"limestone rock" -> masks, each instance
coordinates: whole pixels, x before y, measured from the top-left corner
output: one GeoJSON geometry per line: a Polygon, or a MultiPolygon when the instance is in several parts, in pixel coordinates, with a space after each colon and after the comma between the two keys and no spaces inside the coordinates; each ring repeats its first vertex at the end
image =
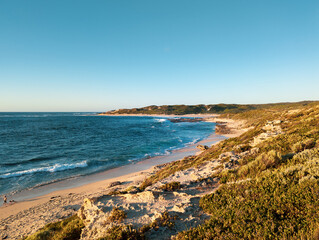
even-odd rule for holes
{"type": "Polygon", "coordinates": [[[205,145],[197,145],[197,148],[201,150],[201,151],[205,151],[205,150],[209,149],[209,147],[205,145]]]}
{"type": "Polygon", "coordinates": [[[232,159],[228,162],[224,163],[224,168],[227,169],[232,169],[236,167],[238,167],[239,163],[238,160],[232,159]]]}
{"type": "Polygon", "coordinates": [[[123,183],[119,181],[116,181],[111,183],[108,185],[108,189],[109,188],[120,185],[123,183]]]}
{"type": "Polygon", "coordinates": [[[252,147],[256,146],[260,143],[272,137],[274,137],[283,133],[282,129],[280,125],[282,122],[281,120],[275,120],[273,121],[268,121],[266,125],[262,128],[265,132],[260,134],[261,135],[256,136],[250,144],[252,147]]]}
{"type": "Polygon", "coordinates": [[[143,191],[143,192],[135,194],[124,194],[123,197],[125,197],[128,202],[135,201],[143,202],[147,202],[149,203],[154,202],[157,197],[158,197],[156,192],[150,191],[143,191]]]}

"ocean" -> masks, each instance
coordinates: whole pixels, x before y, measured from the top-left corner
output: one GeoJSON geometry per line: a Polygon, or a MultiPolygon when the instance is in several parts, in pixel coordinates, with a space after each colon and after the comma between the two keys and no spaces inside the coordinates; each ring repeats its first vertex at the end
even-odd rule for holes
{"type": "Polygon", "coordinates": [[[167,118],[161,117],[106,116],[98,116],[91,113],[0,113],[0,194],[10,195],[26,189],[30,189],[65,179],[75,178],[107,170],[113,168],[133,163],[154,156],[171,154],[173,150],[179,149],[195,143],[209,136],[215,128],[215,123],[203,122],[186,122],[172,123],[167,118]]]}

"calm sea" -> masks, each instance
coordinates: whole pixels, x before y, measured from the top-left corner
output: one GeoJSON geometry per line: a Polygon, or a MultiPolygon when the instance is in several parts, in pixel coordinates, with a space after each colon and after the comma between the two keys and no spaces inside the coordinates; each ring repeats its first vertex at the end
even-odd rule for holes
{"type": "Polygon", "coordinates": [[[215,123],[202,122],[188,123],[190,122],[173,123],[162,117],[141,117],[95,116],[90,113],[0,113],[0,194],[11,194],[15,192],[68,178],[83,176],[127,164],[154,156],[170,154],[172,150],[182,148],[209,136],[215,127],[215,123]]]}

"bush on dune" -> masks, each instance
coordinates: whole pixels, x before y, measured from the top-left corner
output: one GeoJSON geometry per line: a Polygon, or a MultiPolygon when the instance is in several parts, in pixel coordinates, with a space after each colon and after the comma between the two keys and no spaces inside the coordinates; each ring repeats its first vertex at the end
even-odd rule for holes
{"type": "Polygon", "coordinates": [[[143,240],[145,239],[143,234],[141,234],[135,229],[130,225],[116,225],[106,231],[105,236],[99,239],[100,240],[143,240]]]}
{"type": "Polygon", "coordinates": [[[71,240],[80,239],[81,232],[84,227],[83,221],[76,215],[73,216],[58,222],[48,224],[39,230],[35,233],[23,239],[26,240],[60,240],[62,239],[67,240],[71,240]]]}
{"type": "Polygon", "coordinates": [[[171,182],[166,184],[165,184],[160,187],[160,189],[167,191],[173,191],[177,190],[181,188],[180,182],[171,182]]]}
{"type": "Polygon", "coordinates": [[[112,222],[120,222],[124,220],[127,216],[127,214],[122,210],[117,207],[116,207],[114,208],[113,208],[108,218],[109,221],[112,222]]]}

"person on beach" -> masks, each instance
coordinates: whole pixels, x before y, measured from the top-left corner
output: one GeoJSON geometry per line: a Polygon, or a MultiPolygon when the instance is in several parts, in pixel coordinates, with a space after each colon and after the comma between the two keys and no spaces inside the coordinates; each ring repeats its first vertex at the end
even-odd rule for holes
{"type": "Polygon", "coordinates": [[[3,200],[4,203],[7,203],[7,199],[6,195],[4,195],[3,200]]]}

